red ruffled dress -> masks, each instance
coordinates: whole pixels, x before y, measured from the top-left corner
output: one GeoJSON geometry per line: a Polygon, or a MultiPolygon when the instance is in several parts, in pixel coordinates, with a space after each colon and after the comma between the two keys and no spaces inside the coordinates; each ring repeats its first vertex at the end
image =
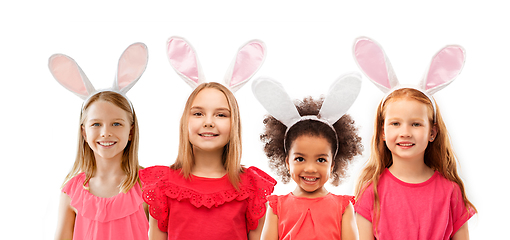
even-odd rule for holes
{"type": "Polygon", "coordinates": [[[354,196],[340,195],[329,193],[325,196],[316,198],[295,197],[291,192],[290,194],[280,196],[272,195],[268,197],[269,203],[273,211],[278,217],[278,231],[280,240],[313,240],[326,239],[330,240],[337,239],[341,239],[342,219],[343,214],[346,208],[350,203],[354,204],[354,196]]]}
{"type": "Polygon", "coordinates": [[[151,216],[158,221],[158,226],[161,231],[168,232],[168,239],[247,239],[248,232],[257,228],[259,219],[264,216],[266,209],[266,197],[272,193],[277,181],[261,170],[255,167],[248,168],[240,175],[241,179],[239,186],[239,192],[235,190],[226,175],[221,178],[208,178],[193,176],[187,180],[180,174],[180,170],[173,170],[166,166],[153,166],[139,171],[140,178],[143,183],[143,198],[148,205],[151,216]]]}
{"type": "Polygon", "coordinates": [[[93,239],[110,240],[118,239],[129,240],[141,240],[148,239],[148,232],[149,226],[146,214],[143,208],[142,192],[139,184],[135,184],[127,193],[121,193],[109,198],[103,198],[95,196],[82,187],[85,180],[85,173],[81,173],[69,181],[61,191],[65,193],[72,199],[70,205],[77,210],[74,229],[73,240],[86,240],[93,239]]]}

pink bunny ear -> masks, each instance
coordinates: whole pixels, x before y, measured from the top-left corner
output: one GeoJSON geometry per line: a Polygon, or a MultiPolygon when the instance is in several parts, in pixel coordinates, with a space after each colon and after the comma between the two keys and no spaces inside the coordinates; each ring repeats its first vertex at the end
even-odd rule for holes
{"type": "Polygon", "coordinates": [[[125,94],[137,82],[145,70],[147,66],[148,58],[148,51],[146,45],[142,43],[134,43],[127,48],[123,53],[120,58],[118,64],[117,73],[113,88],[125,94]]]}
{"type": "Polygon", "coordinates": [[[191,45],[184,39],[179,37],[170,37],[167,42],[167,54],[171,65],[174,69],[181,77],[187,83],[193,88],[195,88],[205,80],[197,57],[195,51],[191,45]]]}
{"type": "Polygon", "coordinates": [[[225,78],[225,84],[232,92],[236,91],[249,81],[252,76],[257,72],[262,65],[265,59],[266,55],[266,48],[265,44],[261,41],[257,40],[252,40],[243,46],[239,49],[237,55],[228,69],[225,78]]]}
{"type": "Polygon", "coordinates": [[[49,59],[48,66],[52,74],[57,81],[63,86],[70,91],[74,93],[84,100],[95,90],[91,83],[78,65],[73,59],[65,55],[61,54],[53,54],[49,59]]]}
{"type": "Polygon", "coordinates": [[[447,46],[439,51],[433,58],[430,65],[427,75],[422,82],[422,87],[427,93],[431,95],[447,86],[449,84],[459,75],[463,67],[465,60],[465,52],[463,48],[459,46],[447,46]]]}
{"type": "Polygon", "coordinates": [[[371,39],[363,37],[356,39],[353,49],[353,54],[356,61],[358,65],[369,79],[386,94],[390,89],[398,85],[399,83],[393,70],[391,65],[381,46],[371,39]]]}

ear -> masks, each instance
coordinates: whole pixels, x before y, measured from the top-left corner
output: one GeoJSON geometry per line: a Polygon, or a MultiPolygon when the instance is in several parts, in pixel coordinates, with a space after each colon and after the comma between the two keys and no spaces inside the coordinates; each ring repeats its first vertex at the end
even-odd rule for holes
{"type": "Polygon", "coordinates": [[[167,42],[167,53],[170,64],[183,80],[194,89],[195,88],[202,83],[206,81],[202,71],[196,52],[192,46],[185,39],[178,37],[170,37],[167,42]]]}
{"type": "Polygon", "coordinates": [[[433,142],[436,139],[438,131],[437,130],[437,125],[433,125],[431,128],[430,132],[429,141],[429,142],[433,142]]]}
{"type": "Polygon", "coordinates": [[[237,53],[236,56],[227,70],[225,77],[225,84],[233,93],[239,89],[250,80],[253,75],[259,70],[263,63],[265,59],[266,55],[266,46],[262,41],[258,40],[252,40],[240,48],[237,53]]]}
{"type": "Polygon", "coordinates": [[[252,91],[255,97],[268,112],[270,114],[278,120],[288,127],[294,123],[301,119],[301,117],[298,112],[295,106],[290,97],[279,82],[269,78],[257,78],[252,84],[252,91]]]}
{"type": "Polygon", "coordinates": [[[113,89],[117,90],[124,94],[126,94],[139,79],[145,70],[147,66],[148,58],[148,50],[146,45],[142,43],[135,43],[131,45],[124,51],[119,60],[117,70],[117,74],[113,85],[113,89]]]}
{"type": "Polygon", "coordinates": [[[289,156],[288,154],[285,160],[285,163],[288,170],[290,172],[289,157],[289,156]]]}
{"type": "Polygon", "coordinates": [[[425,77],[420,84],[423,90],[424,90],[431,95],[449,85],[460,73],[464,65],[465,61],[465,50],[460,46],[447,46],[439,51],[433,58],[426,76],[425,77]]]}
{"type": "Polygon", "coordinates": [[[82,70],[75,61],[71,58],[65,55],[61,54],[53,54],[49,59],[48,66],[54,78],[64,87],[68,90],[72,92],[84,100],[91,94],[96,91],[82,70]]]}
{"type": "Polygon", "coordinates": [[[81,128],[82,136],[85,142],[87,142],[86,131],[85,132],[85,128],[82,124],[81,128]]]}
{"type": "Polygon", "coordinates": [[[371,39],[365,37],[361,37],[357,39],[356,38],[353,49],[353,53],[355,61],[368,78],[379,88],[385,93],[389,92],[393,88],[399,84],[395,74],[389,60],[383,50],[381,46],[371,39]]]}

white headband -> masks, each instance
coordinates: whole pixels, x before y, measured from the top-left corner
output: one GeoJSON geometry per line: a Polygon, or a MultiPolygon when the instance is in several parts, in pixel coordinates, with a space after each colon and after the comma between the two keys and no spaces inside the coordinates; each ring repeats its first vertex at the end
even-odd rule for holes
{"type": "MultiPolygon", "coordinates": [[[[264,62],[266,55],[266,46],[262,41],[256,40],[251,40],[240,48],[230,66],[227,70],[223,84],[234,93],[236,91],[249,81],[252,76],[257,72],[264,62]]],[[[199,85],[205,82],[205,77],[198,59],[196,52],[189,42],[180,37],[170,37],[167,42],[167,53],[169,61],[174,70],[178,73],[180,77],[194,89],[199,85]]]]}
{"type": "MultiPolygon", "coordinates": [[[[309,116],[300,116],[294,104],[289,96],[280,83],[269,78],[257,78],[252,84],[252,91],[256,98],[261,104],[270,114],[287,127],[284,138],[285,141],[288,130],[297,123],[304,120],[315,120],[326,124],[335,132],[335,136],[337,135],[333,126],[347,111],[352,105],[360,92],[361,86],[361,76],[357,73],[351,73],[339,77],[331,86],[325,98],[318,115],[319,117],[313,115],[309,116]]],[[[338,152],[338,138],[336,143],[338,152]]],[[[334,155],[336,156],[336,151],[334,155]]]]}
{"type": "Polygon", "coordinates": [[[386,94],[381,104],[384,103],[388,95],[398,89],[407,88],[415,89],[421,92],[429,98],[433,106],[434,112],[434,122],[436,122],[436,109],[435,102],[432,96],[433,94],[449,85],[460,73],[464,65],[465,59],[465,50],[460,46],[454,45],[450,45],[443,48],[437,53],[433,57],[428,71],[418,85],[414,85],[408,86],[400,84],[393,70],[389,60],[380,45],[370,38],[361,37],[356,39],[353,48],[353,53],[355,61],[368,78],[379,88],[386,94]]]}
{"type": "Polygon", "coordinates": [[[145,70],[148,62],[148,51],[146,45],[142,43],[134,43],[127,48],[122,54],[119,60],[117,68],[117,73],[115,77],[113,85],[111,88],[96,90],[88,79],[86,75],[74,60],[68,56],[61,54],[54,54],[49,59],[48,66],[54,78],[64,87],[84,100],[82,107],[82,112],[84,107],[92,96],[100,92],[110,91],[118,93],[124,97],[130,103],[131,112],[133,112],[132,102],[126,97],[126,93],[134,86],[145,70]]]}

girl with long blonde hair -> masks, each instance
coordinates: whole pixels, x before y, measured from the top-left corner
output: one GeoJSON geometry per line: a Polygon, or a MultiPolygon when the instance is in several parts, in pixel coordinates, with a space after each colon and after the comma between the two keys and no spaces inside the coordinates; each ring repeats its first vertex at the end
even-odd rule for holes
{"type": "Polygon", "coordinates": [[[241,124],[238,104],[232,92],[248,81],[262,63],[266,48],[261,41],[251,41],[240,49],[232,68],[228,71],[225,85],[213,82],[205,83],[194,50],[188,42],[181,38],[173,37],[168,40],[168,54],[171,65],[194,89],[187,101],[180,121],[179,148],[177,159],[171,166],[153,166],[140,171],[140,177],[144,186],[143,198],[149,206],[150,218],[150,227],[149,234],[151,239],[259,239],[264,221],[266,197],[272,192],[276,181],[268,175],[256,167],[245,168],[241,163],[242,146],[241,141],[241,124]]]}
{"type": "Polygon", "coordinates": [[[138,80],[145,69],[147,62],[147,47],[139,42],[129,46],[122,55],[119,61],[117,76],[111,89],[96,91],[77,64],[68,56],[57,54],[51,57],[49,63],[50,70],[58,82],[84,100],[80,116],[77,156],[72,169],[64,181],[60,199],[56,239],[117,239],[138,240],[148,239],[148,219],[146,205],[143,204],[141,188],[138,172],[141,168],[138,162],[138,152],[139,132],[137,120],[134,108],[125,94],[138,80]]]}

